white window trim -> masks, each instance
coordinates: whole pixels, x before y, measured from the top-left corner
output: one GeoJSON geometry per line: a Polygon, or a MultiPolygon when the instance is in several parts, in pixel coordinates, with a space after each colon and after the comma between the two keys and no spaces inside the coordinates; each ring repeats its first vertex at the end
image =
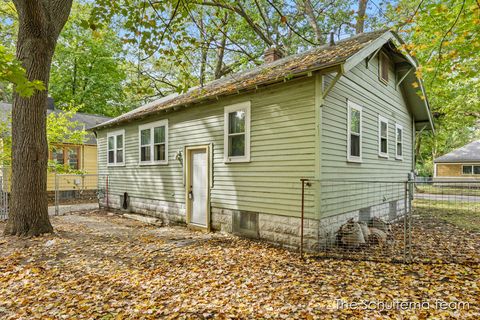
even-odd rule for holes
{"type": "Polygon", "coordinates": [[[168,119],[165,119],[154,122],[141,125],[138,128],[138,162],[140,166],[149,165],[168,165],[168,119]],[[160,160],[154,161],[154,127],[165,126],[165,160],[160,160]],[[146,161],[141,161],[141,131],[146,129],[150,129],[150,159],[152,160],[146,161]]]}
{"type": "Polygon", "coordinates": [[[476,166],[480,166],[480,164],[472,163],[474,164],[462,164],[462,175],[465,176],[479,176],[480,174],[475,174],[474,171],[474,167],[476,166]],[[472,168],[472,173],[468,174],[463,173],[463,168],[465,167],[468,166],[472,168]]]}
{"type": "Polygon", "coordinates": [[[107,167],[125,166],[125,147],[126,143],[125,138],[125,130],[123,129],[121,130],[113,131],[107,133],[106,149],[107,157],[107,167]],[[122,154],[123,161],[121,162],[117,162],[117,140],[116,136],[120,135],[124,136],[123,137],[123,145],[122,154]],[[109,153],[108,144],[110,136],[114,136],[114,158],[115,162],[113,163],[109,163],[109,157],[108,159],[109,153]]]}
{"type": "Polygon", "coordinates": [[[386,85],[388,85],[389,80],[390,76],[389,74],[389,70],[387,70],[388,78],[387,80],[383,79],[382,76],[383,63],[382,63],[384,59],[388,62],[387,64],[389,67],[389,63],[390,59],[386,53],[382,51],[381,51],[378,56],[378,77],[380,81],[381,82],[386,85]]]}
{"type": "Polygon", "coordinates": [[[348,107],[347,116],[347,161],[350,162],[355,162],[359,163],[362,162],[362,146],[363,136],[362,132],[363,128],[363,107],[353,102],[348,100],[347,103],[348,107]],[[360,156],[354,156],[350,155],[351,145],[351,141],[350,137],[351,133],[351,111],[352,109],[356,109],[356,110],[360,111],[360,133],[359,137],[360,137],[359,141],[360,145],[360,156]]]}
{"type": "Polygon", "coordinates": [[[378,117],[378,156],[384,158],[389,158],[388,149],[389,143],[388,135],[389,137],[389,124],[388,119],[380,115],[378,117]],[[385,152],[385,153],[381,151],[381,122],[386,123],[387,127],[386,130],[387,134],[386,138],[387,142],[387,152],[385,152]]]}
{"type": "Polygon", "coordinates": [[[251,121],[251,101],[239,103],[233,105],[225,106],[224,111],[224,159],[225,163],[250,162],[250,143],[251,121]],[[229,118],[229,113],[241,110],[245,110],[245,156],[228,157],[228,148],[229,118]]]}
{"type": "Polygon", "coordinates": [[[403,156],[405,148],[404,147],[404,133],[403,126],[399,124],[395,124],[395,159],[399,160],[403,160],[403,156]],[[401,137],[402,135],[401,145],[402,143],[402,154],[400,157],[398,154],[398,136],[397,132],[399,128],[402,132],[401,137]]]}

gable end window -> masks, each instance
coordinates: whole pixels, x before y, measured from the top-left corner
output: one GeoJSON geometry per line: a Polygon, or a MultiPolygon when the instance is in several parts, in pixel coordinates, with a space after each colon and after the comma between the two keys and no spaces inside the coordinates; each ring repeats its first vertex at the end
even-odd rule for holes
{"type": "Polygon", "coordinates": [[[379,80],[385,84],[388,84],[389,78],[389,60],[388,56],[384,52],[380,52],[379,55],[379,68],[378,66],[379,74],[379,80]]]}
{"type": "Polygon", "coordinates": [[[125,131],[123,130],[112,132],[107,133],[107,166],[124,166],[124,161],[125,154],[124,141],[125,131]]]}
{"type": "Polygon", "coordinates": [[[347,131],[348,131],[347,144],[347,160],[353,162],[361,162],[362,158],[362,107],[348,100],[347,131]]]}
{"type": "Polygon", "coordinates": [[[385,117],[379,116],[378,121],[378,153],[380,157],[388,158],[388,121],[385,117]]]}
{"type": "Polygon", "coordinates": [[[225,162],[250,162],[250,109],[251,105],[250,102],[244,102],[242,103],[226,106],[224,110],[224,154],[225,162]]]}
{"type": "Polygon", "coordinates": [[[401,125],[397,124],[396,124],[395,128],[396,142],[396,151],[395,156],[396,154],[396,159],[401,160],[403,159],[403,128],[401,125]]]}
{"type": "Polygon", "coordinates": [[[155,122],[139,126],[139,162],[141,165],[156,164],[168,164],[168,119],[155,122]]]}
{"type": "Polygon", "coordinates": [[[462,174],[465,175],[480,175],[480,165],[463,165],[462,168],[462,174]]]}

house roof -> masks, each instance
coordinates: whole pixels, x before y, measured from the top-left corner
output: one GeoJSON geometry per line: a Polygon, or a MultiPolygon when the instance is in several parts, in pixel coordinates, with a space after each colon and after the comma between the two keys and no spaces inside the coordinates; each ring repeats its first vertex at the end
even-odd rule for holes
{"type": "Polygon", "coordinates": [[[480,163],[480,140],[477,140],[470,143],[449,153],[442,156],[434,160],[435,163],[457,163],[476,162],[480,163]]]}
{"type": "MultiPolygon", "coordinates": [[[[102,123],[111,119],[112,118],[104,116],[82,113],[76,113],[72,118],[72,122],[78,122],[79,126],[78,130],[79,129],[83,129],[83,126],[85,126],[85,129],[88,130],[102,123]]],[[[7,116],[12,110],[12,104],[0,102],[0,121],[5,120],[7,116]]],[[[96,144],[96,140],[95,135],[89,132],[86,136],[85,144],[96,144]]],[[[54,110],[48,109],[47,112],[48,114],[53,113],[59,113],[63,111],[56,109],[54,110]]]]}
{"type": "MultiPolygon", "coordinates": [[[[306,75],[314,71],[321,70],[337,66],[345,73],[369,56],[375,54],[378,49],[393,40],[403,43],[396,33],[384,30],[364,33],[339,41],[335,44],[319,46],[305,52],[283,58],[270,63],[264,64],[250,70],[230,75],[208,83],[201,87],[195,87],[182,94],[173,94],[147,104],[97,126],[93,128],[94,130],[127,122],[145,117],[162,111],[177,110],[178,108],[209,100],[217,99],[221,96],[231,95],[250,90],[254,90],[261,86],[284,81],[306,75]]],[[[428,127],[433,128],[429,107],[426,99],[420,99],[414,89],[410,86],[404,86],[408,94],[409,103],[415,105],[412,111],[416,120],[426,123],[428,127]]],[[[416,61],[411,57],[406,57],[397,50],[396,55],[403,57],[413,68],[417,67],[416,61]]],[[[422,82],[411,73],[405,78],[413,77],[420,84],[420,88],[424,94],[422,82]]]]}

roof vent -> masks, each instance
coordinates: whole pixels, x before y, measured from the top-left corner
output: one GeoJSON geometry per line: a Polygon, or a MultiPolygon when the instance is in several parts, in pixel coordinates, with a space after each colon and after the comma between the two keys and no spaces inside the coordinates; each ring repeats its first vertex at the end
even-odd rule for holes
{"type": "Polygon", "coordinates": [[[267,48],[264,53],[264,61],[265,63],[269,63],[280,59],[284,56],[283,55],[280,49],[274,46],[267,48]]]}

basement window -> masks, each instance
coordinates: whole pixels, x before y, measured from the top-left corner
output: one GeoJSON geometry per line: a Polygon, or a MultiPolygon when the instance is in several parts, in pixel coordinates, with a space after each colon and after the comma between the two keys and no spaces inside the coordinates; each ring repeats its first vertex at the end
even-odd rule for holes
{"type": "Polygon", "coordinates": [[[139,156],[141,165],[156,164],[168,164],[168,119],[155,122],[139,126],[139,156]]]}
{"type": "Polygon", "coordinates": [[[380,52],[379,55],[379,77],[380,81],[384,83],[384,84],[388,84],[389,76],[389,59],[386,53],[382,52],[380,52]]]}
{"type": "Polygon", "coordinates": [[[403,159],[403,128],[401,125],[397,124],[396,124],[395,128],[396,136],[396,159],[401,160],[403,159]]]}
{"type": "Polygon", "coordinates": [[[233,233],[253,238],[258,238],[259,234],[259,230],[258,213],[254,212],[240,211],[233,211],[233,220],[232,229],[233,233]]]}
{"type": "Polygon", "coordinates": [[[250,102],[245,102],[225,107],[224,112],[224,154],[225,162],[250,162],[250,102]]]}
{"type": "Polygon", "coordinates": [[[124,158],[125,154],[124,150],[124,142],[125,130],[118,130],[120,131],[109,132],[107,135],[107,166],[124,166],[124,158]]]}
{"type": "Polygon", "coordinates": [[[388,121],[385,117],[379,116],[378,121],[378,153],[380,157],[388,158],[388,121]]]}
{"type": "Polygon", "coordinates": [[[348,135],[347,140],[347,160],[351,162],[362,162],[362,107],[348,100],[348,112],[347,118],[348,123],[347,126],[348,135]]]}

